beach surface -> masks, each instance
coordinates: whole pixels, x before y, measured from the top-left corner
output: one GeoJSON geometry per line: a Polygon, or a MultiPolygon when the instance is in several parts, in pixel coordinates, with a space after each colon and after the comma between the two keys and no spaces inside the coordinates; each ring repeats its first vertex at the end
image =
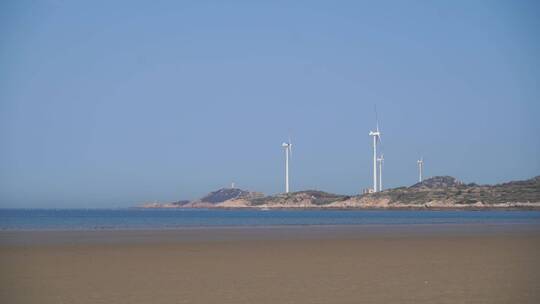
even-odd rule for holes
{"type": "Polygon", "coordinates": [[[91,231],[0,231],[0,303],[301,303],[540,303],[540,225],[502,225],[453,225],[285,227],[197,228],[169,230],[91,231]]]}

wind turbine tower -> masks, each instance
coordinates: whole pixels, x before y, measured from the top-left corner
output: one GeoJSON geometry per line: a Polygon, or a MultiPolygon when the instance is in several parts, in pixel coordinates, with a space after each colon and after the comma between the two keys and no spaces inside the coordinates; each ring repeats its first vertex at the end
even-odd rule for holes
{"type": "Polygon", "coordinates": [[[373,136],[373,192],[378,192],[378,188],[377,169],[377,144],[381,142],[380,138],[381,132],[379,131],[378,120],[377,118],[376,129],[376,131],[370,131],[368,135],[373,136]]]}
{"type": "Polygon", "coordinates": [[[421,159],[417,161],[418,166],[419,170],[419,182],[422,182],[423,178],[423,170],[424,164],[423,157],[421,157],[421,159]]]}
{"type": "Polygon", "coordinates": [[[379,168],[378,174],[379,182],[378,187],[379,185],[379,191],[381,191],[383,190],[382,177],[382,169],[384,161],[384,156],[382,153],[381,155],[378,159],[377,157],[378,165],[378,170],[379,168]]]}
{"type": "Polygon", "coordinates": [[[290,137],[288,143],[286,142],[282,143],[282,147],[284,148],[285,152],[285,193],[289,193],[289,156],[292,156],[292,145],[290,137]]]}

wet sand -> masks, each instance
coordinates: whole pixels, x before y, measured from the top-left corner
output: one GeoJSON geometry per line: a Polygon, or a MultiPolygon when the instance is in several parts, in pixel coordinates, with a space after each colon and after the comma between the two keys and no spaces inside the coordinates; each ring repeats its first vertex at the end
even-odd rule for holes
{"type": "Polygon", "coordinates": [[[0,303],[540,303],[540,228],[536,226],[492,226],[438,225],[417,227],[306,227],[189,229],[164,231],[94,231],[0,232],[0,303]]]}

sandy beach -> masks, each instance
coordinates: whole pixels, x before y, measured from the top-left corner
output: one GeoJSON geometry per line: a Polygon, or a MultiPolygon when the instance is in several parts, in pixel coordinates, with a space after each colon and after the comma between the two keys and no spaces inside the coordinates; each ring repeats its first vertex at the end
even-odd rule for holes
{"type": "Polygon", "coordinates": [[[490,303],[540,303],[540,229],[536,226],[513,227],[507,226],[440,226],[434,227],[322,227],[232,228],[192,229],[161,231],[0,231],[0,302],[5,303],[490,303]]]}

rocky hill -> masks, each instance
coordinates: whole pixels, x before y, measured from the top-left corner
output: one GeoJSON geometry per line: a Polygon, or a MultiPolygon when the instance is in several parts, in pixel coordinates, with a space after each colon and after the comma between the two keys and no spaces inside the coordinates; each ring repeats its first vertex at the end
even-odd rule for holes
{"type": "Polygon", "coordinates": [[[437,176],[408,187],[403,187],[385,190],[381,192],[350,196],[335,194],[314,190],[301,191],[292,193],[266,196],[258,192],[252,192],[234,188],[224,188],[210,193],[199,200],[191,201],[181,201],[163,204],[157,203],[146,204],[141,207],[147,208],[261,208],[265,209],[278,208],[386,208],[396,209],[411,208],[417,209],[422,208],[444,209],[452,208],[456,209],[471,208],[531,208],[540,209],[540,176],[522,181],[516,181],[495,185],[488,185],[466,184],[450,176],[437,176]]]}
{"type": "Polygon", "coordinates": [[[335,194],[314,190],[309,190],[305,191],[302,191],[285,194],[281,194],[259,198],[250,200],[250,206],[262,208],[314,208],[324,206],[334,202],[339,202],[351,198],[347,196],[335,194]]]}
{"type": "Polygon", "coordinates": [[[236,188],[223,188],[216,191],[212,192],[200,199],[201,202],[211,203],[214,204],[223,202],[229,200],[234,199],[247,198],[254,197],[251,192],[243,190],[236,188]]]}
{"type": "Polygon", "coordinates": [[[413,185],[409,188],[427,188],[431,189],[436,188],[444,188],[457,187],[463,185],[463,182],[460,181],[453,177],[449,176],[437,176],[425,180],[416,184],[413,185]]]}
{"type": "Polygon", "coordinates": [[[238,202],[239,201],[247,201],[259,198],[264,196],[264,194],[257,192],[251,192],[236,188],[223,188],[216,191],[210,193],[198,200],[193,201],[183,207],[200,208],[229,207],[241,207],[234,204],[230,205],[230,201],[238,202]]]}
{"type": "Polygon", "coordinates": [[[540,176],[527,180],[494,185],[465,184],[452,177],[446,176],[442,177],[434,177],[409,187],[394,188],[377,193],[367,194],[351,198],[344,207],[357,207],[368,206],[374,208],[495,208],[540,208],[540,176]]]}
{"type": "MultiPolygon", "coordinates": [[[[183,200],[175,202],[165,203],[160,203],[156,202],[152,203],[145,203],[139,206],[142,208],[205,208],[228,207],[240,207],[242,206],[237,206],[239,201],[243,201],[247,202],[251,200],[264,197],[264,194],[257,192],[251,192],[236,188],[224,188],[211,192],[199,199],[191,201],[187,200],[183,200]]],[[[244,207],[248,207],[248,203],[244,203],[244,207]]]]}

